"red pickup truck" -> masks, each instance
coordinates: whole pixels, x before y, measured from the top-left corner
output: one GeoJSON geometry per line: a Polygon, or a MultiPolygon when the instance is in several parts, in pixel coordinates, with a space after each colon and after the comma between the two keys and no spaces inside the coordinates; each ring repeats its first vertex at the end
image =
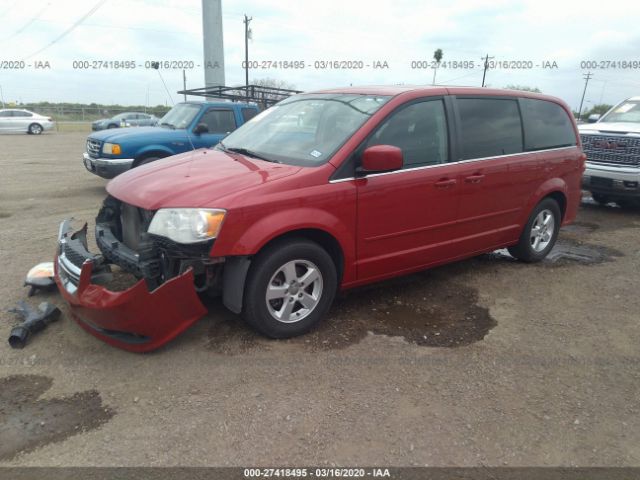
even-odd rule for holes
{"type": "Polygon", "coordinates": [[[280,338],[302,334],[318,323],[328,310],[338,291],[507,247],[514,256],[526,262],[541,261],[553,247],[561,226],[574,220],[581,196],[581,180],[585,159],[571,112],[562,100],[538,94],[493,89],[403,86],[334,89],[292,96],[252,119],[213,148],[188,152],[126,172],[107,185],[109,195],[96,219],[96,241],[101,252],[98,256],[87,251],[86,228],[74,232],[69,220],[61,224],[55,277],[80,326],[106,342],[131,351],[149,351],[170,340],[206,313],[197,292],[218,292],[226,306],[266,336],[280,338]],[[112,264],[138,276],[139,282],[123,292],[106,288],[112,264]]]}

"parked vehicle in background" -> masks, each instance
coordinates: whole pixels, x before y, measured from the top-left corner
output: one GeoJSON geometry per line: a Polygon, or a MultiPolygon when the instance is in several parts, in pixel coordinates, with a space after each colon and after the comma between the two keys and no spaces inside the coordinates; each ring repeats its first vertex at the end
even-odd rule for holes
{"type": "Polygon", "coordinates": [[[88,171],[104,178],[111,178],[131,168],[173,155],[194,149],[214,146],[229,133],[259,113],[257,104],[224,102],[193,102],[178,103],[158,121],[158,126],[119,130],[107,130],[91,134],[86,141],[86,151],[83,155],[83,164],[88,171]]]}
{"type": "MultiPolygon", "coordinates": [[[[571,110],[557,98],[527,92],[455,87],[372,87],[329,90],[292,96],[265,111],[212,148],[190,152],[127,172],[107,184],[108,196],[96,220],[95,236],[101,255],[88,253],[85,229],[75,233],[67,220],[60,227],[56,279],[78,322],[92,334],[115,346],[134,351],[153,350],[178,334],[207,312],[196,292],[220,293],[224,304],[265,335],[278,339],[302,334],[317,324],[330,308],[337,291],[428,268],[505,247],[522,262],[540,262],[553,248],[561,225],[573,222],[580,202],[584,159],[571,110]],[[109,265],[116,265],[141,279],[128,290],[114,292],[99,284],[109,273],[109,265]]],[[[168,114],[185,120],[172,125],[193,125],[191,106],[184,104],[168,114]]]]}
{"type": "Polygon", "coordinates": [[[583,188],[591,192],[594,201],[603,204],[614,202],[624,207],[640,206],[640,97],[632,97],[618,104],[601,117],[593,119],[595,123],[583,124],[579,126],[583,149],[587,156],[586,169],[583,179],[583,188]]]}
{"type": "Polygon", "coordinates": [[[97,131],[107,129],[127,127],[150,126],[155,126],[158,122],[159,119],[154,115],[145,113],[135,112],[125,112],[108,119],[103,119],[92,122],[92,130],[97,131]]]}
{"type": "Polygon", "coordinates": [[[45,131],[53,129],[54,125],[53,119],[24,109],[0,109],[0,132],[23,132],[38,135],[45,131]]]}

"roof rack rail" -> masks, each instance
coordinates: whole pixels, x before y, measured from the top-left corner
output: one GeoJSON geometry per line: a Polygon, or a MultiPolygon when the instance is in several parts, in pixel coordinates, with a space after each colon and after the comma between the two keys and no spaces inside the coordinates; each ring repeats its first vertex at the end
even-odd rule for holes
{"type": "Polygon", "coordinates": [[[247,86],[212,86],[183,90],[176,92],[179,94],[229,100],[236,102],[240,101],[253,102],[260,104],[262,108],[267,108],[294,94],[302,93],[303,92],[296,90],[257,85],[249,85],[247,86]]]}

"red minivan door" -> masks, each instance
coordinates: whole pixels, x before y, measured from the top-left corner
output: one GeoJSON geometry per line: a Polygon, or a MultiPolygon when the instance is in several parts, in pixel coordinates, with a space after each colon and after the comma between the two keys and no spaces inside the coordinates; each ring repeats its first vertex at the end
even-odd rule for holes
{"type": "Polygon", "coordinates": [[[518,237],[521,226],[519,222],[525,204],[521,190],[523,186],[532,188],[531,176],[538,178],[540,165],[534,154],[523,152],[523,130],[517,98],[508,97],[457,97],[455,101],[460,138],[461,171],[458,180],[460,185],[459,234],[462,248],[469,254],[499,247],[518,237]]]}
{"type": "Polygon", "coordinates": [[[362,149],[375,145],[394,145],[403,151],[403,169],[391,172],[372,173],[356,181],[358,208],[357,232],[358,280],[379,279],[423,267],[456,256],[459,252],[456,247],[455,236],[459,197],[458,165],[449,163],[449,137],[443,99],[439,98],[410,103],[401,107],[384,120],[368,139],[362,149]]]}

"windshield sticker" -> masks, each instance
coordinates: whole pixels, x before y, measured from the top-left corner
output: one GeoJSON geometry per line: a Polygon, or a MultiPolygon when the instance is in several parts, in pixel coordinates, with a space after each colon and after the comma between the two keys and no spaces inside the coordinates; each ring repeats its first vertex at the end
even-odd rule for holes
{"type": "Polygon", "coordinates": [[[627,103],[623,105],[622,105],[614,111],[616,112],[614,113],[625,113],[633,109],[636,104],[632,103],[627,103]]]}
{"type": "Polygon", "coordinates": [[[314,158],[318,158],[323,155],[322,154],[322,153],[316,150],[314,150],[310,152],[310,155],[314,157],[314,158]]]}

